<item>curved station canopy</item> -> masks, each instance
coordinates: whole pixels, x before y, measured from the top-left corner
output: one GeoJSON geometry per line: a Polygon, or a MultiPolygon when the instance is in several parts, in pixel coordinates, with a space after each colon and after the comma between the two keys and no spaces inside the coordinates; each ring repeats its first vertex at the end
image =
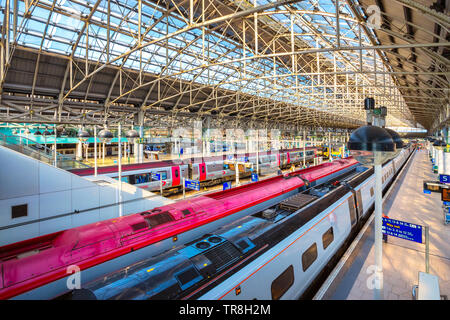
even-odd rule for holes
{"type": "Polygon", "coordinates": [[[355,128],[365,124],[364,97],[374,97],[377,105],[388,109],[387,126],[422,127],[430,131],[446,124],[449,106],[449,31],[450,27],[449,0],[316,0],[294,1],[252,0],[2,0],[2,28],[0,83],[0,122],[95,124],[131,123],[149,126],[175,126],[205,119],[220,126],[309,127],[355,128]]]}

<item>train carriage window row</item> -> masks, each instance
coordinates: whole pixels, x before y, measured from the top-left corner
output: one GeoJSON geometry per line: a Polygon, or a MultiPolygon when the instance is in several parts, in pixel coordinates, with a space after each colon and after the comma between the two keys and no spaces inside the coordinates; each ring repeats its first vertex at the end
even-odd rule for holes
{"type": "Polygon", "coordinates": [[[306,271],[313,263],[317,258],[318,257],[317,244],[315,243],[309,247],[302,255],[302,265],[303,271],[306,271]]]}
{"type": "Polygon", "coordinates": [[[323,248],[324,250],[333,242],[334,238],[334,234],[333,227],[330,227],[322,236],[323,248]]]}
{"type": "Polygon", "coordinates": [[[293,285],[294,281],[294,269],[292,265],[291,265],[274,280],[271,285],[271,291],[272,299],[275,300],[279,300],[284,293],[293,285]]]}

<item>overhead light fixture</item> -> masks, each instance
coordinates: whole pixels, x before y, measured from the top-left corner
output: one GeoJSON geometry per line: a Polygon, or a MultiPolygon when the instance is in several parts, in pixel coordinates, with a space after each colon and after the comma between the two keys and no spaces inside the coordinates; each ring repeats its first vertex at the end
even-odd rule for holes
{"type": "Polygon", "coordinates": [[[77,136],[81,139],[86,139],[90,137],[91,136],[88,131],[83,128],[82,128],[78,131],[77,136]]]}
{"type": "Polygon", "coordinates": [[[394,156],[396,156],[401,150],[404,146],[404,145],[403,141],[398,133],[392,129],[384,128],[391,136],[396,146],[396,151],[394,156]]]}
{"type": "Polygon", "coordinates": [[[129,142],[133,142],[135,138],[139,138],[140,136],[138,132],[136,130],[132,129],[128,131],[125,136],[128,140],[129,142]]]}
{"type": "Polygon", "coordinates": [[[102,142],[109,143],[114,136],[113,135],[109,129],[105,128],[106,129],[102,129],[97,135],[97,136],[102,142]]]}
{"type": "Polygon", "coordinates": [[[395,155],[396,149],[396,145],[388,131],[380,127],[370,125],[366,125],[355,130],[351,135],[347,144],[348,149],[350,150],[350,154],[358,161],[363,164],[372,166],[384,163],[386,160],[390,159],[395,155]]]}

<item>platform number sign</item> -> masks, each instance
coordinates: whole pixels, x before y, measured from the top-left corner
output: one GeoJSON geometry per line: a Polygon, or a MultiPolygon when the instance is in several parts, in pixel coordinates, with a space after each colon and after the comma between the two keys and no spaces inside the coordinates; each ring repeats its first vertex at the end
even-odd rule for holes
{"type": "Polygon", "coordinates": [[[258,174],[254,172],[251,174],[251,181],[253,182],[257,182],[258,180],[258,174]]]}
{"type": "Polygon", "coordinates": [[[440,174],[439,177],[439,182],[442,183],[450,183],[450,175],[442,174],[440,174]]]}

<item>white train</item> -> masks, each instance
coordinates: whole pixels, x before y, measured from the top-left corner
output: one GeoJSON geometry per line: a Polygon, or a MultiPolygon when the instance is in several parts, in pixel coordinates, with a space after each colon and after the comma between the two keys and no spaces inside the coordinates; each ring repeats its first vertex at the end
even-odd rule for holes
{"type": "MultiPolygon", "coordinates": [[[[187,244],[115,272],[89,284],[84,288],[73,293],[73,298],[116,299],[195,299],[218,300],[227,299],[238,300],[298,299],[308,290],[313,282],[348,239],[352,233],[358,231],[374,203],[374,187],[375,181],[373,170],[360,166],[344,175],[324,184],[314,186],[284,201],[273,207],[222,226],[214,232],[203,236],[187,244]]],[[[383,165],[383,189],[388,185],[414,150],[412,145],[401,150],[399,156],[383,165]]]]}

